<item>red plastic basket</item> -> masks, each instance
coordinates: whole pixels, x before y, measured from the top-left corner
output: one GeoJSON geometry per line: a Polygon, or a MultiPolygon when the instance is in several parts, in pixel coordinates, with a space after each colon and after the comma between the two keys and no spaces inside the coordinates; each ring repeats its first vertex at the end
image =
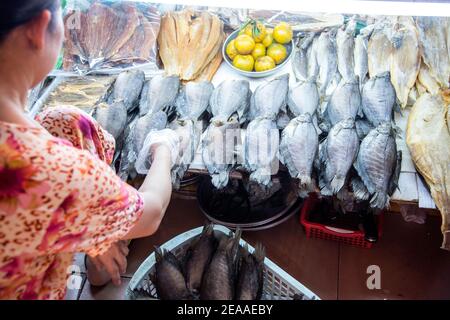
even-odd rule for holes
{"type": "MultiPolygon", "coordinates": [[[[363,248],[370,249],[373,245],[373,243],[365,240],[365,235],[363,231],[358,231],[335,228],[321,224],[308,221],[309,214],[318,200],[316,197],[309,196],[302,207],[300,218],[300,223],[304,226],[306,234],[308,238],[315,238],[327,240],[331,240],[346,244],[363,248]]],[[[378,233],[380,239],[382,234],[383,214],[385,213],[381,213],[377,217],[378,233]]]]}

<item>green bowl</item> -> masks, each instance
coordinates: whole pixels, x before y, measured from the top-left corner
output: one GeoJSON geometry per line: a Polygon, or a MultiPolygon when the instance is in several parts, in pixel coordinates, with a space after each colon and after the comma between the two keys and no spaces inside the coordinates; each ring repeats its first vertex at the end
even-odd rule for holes
{"type": "Polygon", "coordinates": [[[240,30],[236,30],[227,38],[223,46],[222,52],[224,61],[235,71],[239,74],[247,77],[254,78],[261,78],[265,77],[270,76],[276,73],[285,66],[292,57],[294,44],[293,41],[285,45],[287,52],[287,56],[285,60],[281,64],[277,65],[274,69],[269,70],[260,72],[252,71],[250,72],[241,70],[233,66],[232,61],[226,53],[226,48],[228,44],[238,36],[240,30]]]}

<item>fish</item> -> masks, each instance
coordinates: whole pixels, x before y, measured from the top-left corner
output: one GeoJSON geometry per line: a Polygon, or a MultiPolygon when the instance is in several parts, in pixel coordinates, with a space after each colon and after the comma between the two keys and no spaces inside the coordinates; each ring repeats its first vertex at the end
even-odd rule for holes
{"type": "Polygon", "coordinates": [[[285,111],[286,109],[287,96],[289,88],[289,74],[284,74],[260,85],[253,94],[250,108],[251,120],[258,118],[265,118],[275,120],[280,111],[285,111]]]}
{"type": "Polygon", "coordinates": [[[317,59],[317,48],[319,36],[316,33],[313,40],[311,44],[308,48],[306,53],[307,57],[308,65],[307,72],[308,78],[313,78],[317,79],[319,75],[319,65],[317,59]]]}
{"type": "Polygon", "coordinates": [[[224,188],[228,185],[229,179],[229,174],[236,163],[236,150],[241,144],[241,138],[240,125],[236,114],[227,121],[222,123],[216,121],[211,123],[206,130],[202,142],[202,159],[212,179],[212,184],[218,189],[224,188]]]}
{"type": "Polygon", "coordinates": [[[319,85],[319,91],[321,96],[325,95],[328,87],[331,82],[335,77],[338,70],[337,67],[338,64],[337,59],[336,37],[337,29],[333,29],[321,33],[317,41],[316,56],[317,62],[319,66],[319,73],[317,81],[319,85]]]}
{"type": "Polygon", "coordinates": [[[251,92],[248,80],[224,80],[213,92],[210,99],[210,112],[213,116],[210,122],[226,123],[233,114],[237,113],[239,120],[241,123],[245,122],[245,118],[247,113],[250,102],[251,92]]]}
{"type": "Polygon", "coordinates": [[[274,121],[262,118],[258,118],[250,122],[247,128],[244,144],[244,166],[250,173],[250,180],[258,183],[264,186],[270,187],[271,183],[271,176],[278,172],[278,157],[277,157],[280,139],[279,131],[274,121]]]}
{"type": "Polygon", "coordinates": [[[354,166],[370,195],[370,206],[374,208],[383,209],[389,207],[389,201],[390,197],[389,192],[391,183],[394,183],[394,174],[397,163],[397,148],[391,122],[386,122],[381,124],[374,129],[370,131],[368,135],[362,140],[357,159],[354,166]]]}
{"type": "Polygon", "coordinates": [[[150,113],[145,116],[138,119],[133,130],[133,145],[135,150],[137,154],[140,152],[143,147],[145,139],[151,131],[156,131],[164,129],[167,125],[167,116],[164,112],[160,111],[154,114],[150,114],[150,113]]]}
{"type": "Polygon", "coordinates": [[[391,82],[389,72],[384,72],[373,77],[364,84],[362,91],[362,111],[366,118],[373,126],[377,126],[384,122],[392,121],[391,120],[393,116],[393,111],[396,100],[395,90],[391,82]]]}
{"type": "Polygon", "coordinates": [[[220,240],[219,245],[203,277],[200,293],[200,300],[231,300],[235,298],[235,283],[237,276],[237,271],[239,259],[239,243],[242,231],[237,230],[235,236],[224,237],[220,240]]]}
{"type": "Polygon", "coordinates": [[[287,127],[283,130],[279,149],[280,155],[280,160],[288,169],[291,176],[299,180],[299,195],[306,197],[308,193],[312,191],[314,187],[312,180],[312,175],[313,165],[318,153],[319,141],[318,134],[309,113],[304,113],[291,121],[287,127]]]}
{"type": "Polygon", "coordinates": [[[392,44],[390,38],[390,26],[385,20],[376,24],[373,31],[368,43],[368,61],[369,75],[371,78],[381,73],[385,72],[390,71],[391,60],[392,44]]]}
{"type": "Polygon", "coordinates": [[[309,78],[302,82],[298,82],[290,88],[288,95],[288,102],[289,110],[296,116],[298,116],[305,113],[309,113],[311,115],[315,115],[319,106],[320,97],[318,91],[316,82],[314,78],[309,78]]]}
{"type": "Polygon", "coordinates": [[[392,45],[392,51],[390,65],[391,81],[395,89],[397,97],[402,108],[406,107],[410,90],[413,88],[419,72],[421,63],[421,59],[418,35],[412,19],[410,23],[406,20],[402,23],[398,22],[393,26],[392,45]]]}
{"type": "Polygon", "coordinates": [[[443,93],[435,94],[425,93],[421,95],[412,108],[408,119],[406,133],[406,142],[416,169],[421,174],[429,188],[434,201],[442,216],[442,221],[441,230],[443,234],[443,238],[442,249],[450,250],[450,169],[449,165],[450,153],[450,132],[448,126],[449,102],[443,93]]]}
{"type": "Polygon", "coordinates": [[[361,97],[359,87],[359,83],[356,76],[353,75],[352,79],[347,81],[343,80],[341,82],[331,96],[330,100],[328,104],[325,112],[325,116],[326,120],[330,122],[332,126],[343,120],[350,118],[356,119],[357,115],[362,115],[361,106],[361,97]]]}
{"type": "Polygon", "coordinates": [[[424,62],[428,67],[431,75],[438,83],[440,87],[448,88],[450,75],[450,63],[448,50],[446,42],[447,38],[446,34],[447,30],[444,18],[436,17],[428,17],[423,16],[415,18],[421,47],[422,58],[424,62]]]}
{"type": "Polygon", "coordinates": [[[178,114],[181,119],[189,119],[196,120],[206,111],[209,106],[209,102],[212,94],[214,90],[214,86],[208,81],[203,81],[201,82],[189,82],[182,87],[175,103],[178,114]]]}
{"type": "Polygon", "coordinates": [[[295,76],[298,81],[304,81],[308,79],[309,60],[308,51],[310,46],[311,46],[315,36],[315,33],[311,32],[306,34],[299,42],[295,48],[292,60],[293,71],[295,76]]]}
{"type": "Polygon", "coordinates": [[[291,120],[291,118],[288,112],[283,112],[283,111],[279,113],[277,117],[276,122],[278,129],[282,130],[288,125],[291,120]]]}
{"type": "Polygon", "coordinates": [[[361,141],[374,127],[368,120],[364,119],[358,119],[355,121],[355,125],[358,137],[359,137],[361,141]]]}
{"type": "Polygon", "coordinates": [[[427,91],[432,94],[438,94],[440,90],[440,88],[439,84],[436,80],[431,74],[428,67],[425,63],[422,62],[420,70],[418,75],[418,79],[420,83],[426,90],[427,91]]]}
{"type": "Polygon", "coordinates": [[[263,291],[264,281],[264,270],[265,250],[262,244],[258,243],[253,254],[249,253],[247,245],[244,249],[244,253],[241,258],[239,270],[239,274],[236,285],[236,300],[247,300],[252,301],[257,300],[261,300],[263,291]]]}
{"type": "Polygon", "coordinates": [[[176,258],[174,254],[169,251],[166,251],[156,247],[155,253],[156,261],[154,274],[150,275],[150,277],[155,286],[158,297],[163,300],[188,300],[192,299],[191,293],[188,290],[180,261],[176,258]]]}
{"type": "Polygon", "coordinates": [[[217,242],[214,233],[214,224],[209,224],[204,227],[201,235],[192,242],[186,252],[186,260],[184,269],[185,271],[187,288],[194,294],[198,294],[201,287],[203,276],[215,252],[217,246],[217,242]]]}
{"type": "Polygon", "coordinates": [[[354,55],[355,41],[354,37],[356,32],[356,21],[352,19],[345,25],[338,29],[336,37],[337,59],[337,63],[338,69],[344,81],[348,81],[354,78],[354,65],[355,67],[354,59],[354,55]]]}
{"type": "Polygon", "coordinates": [[[125,105],[122,101],[118,101],[113,103],[109,105],[105,103],[100,103],[95,109],[95,118],[102,128],[103,128],[113,136],[116,141],[123,133],[127,124],[127,109],[125,105]]]}
{"type": "Polygon", "coordinates": [[[368,64],[368,44],[369,40],[374,28],[374,24],[367,26],[361,30],[359,35],[355,38],[354,53],[354,70],[355,74],[358,78],[361,89],[366,80],[369,69],[368,64]]]}
{"type": "Polygon", "coordinates": [[[123,101],[126,107],[128,112],[133,111],[137,105],[145,80],[145,75],[143,71],[139,70],[135,70],[133,71],[125,71],[119,74],[114,84],[112,94],[110,98],[110,103],[119,101],[123,101]]]}
{"type": "Polygon", "coordinates": [[[178,93],[180,85],[180,78],[177,76],[171,76],[157,75],[151,79],[148,84],[145,85],[141,100],[139,107],[140,115],[142,117],[148,114],[148,113],[153,114],[158,112],[162,110],[166,107],[174,106],[178,93]]]}
{"type": "Polygon", "coordinates": [[[320,187],[322,195],[328,195],[337,194],[343,188],[346,181],[348,173],[357,157],[359,148],[359,139],[355,127],[355,122],[353,118],[349,118],[341,121],[334,126],[331,129],[319,152],[321,166],[320,179],[320,187]]]}

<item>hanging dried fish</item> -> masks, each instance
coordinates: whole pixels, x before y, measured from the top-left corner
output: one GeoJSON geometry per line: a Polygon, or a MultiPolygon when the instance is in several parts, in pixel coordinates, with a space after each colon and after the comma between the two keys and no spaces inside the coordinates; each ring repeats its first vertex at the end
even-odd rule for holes
{"type": "Polygon", "coordinates": [[[377,23],[371,36],[368,45],[368,60],[369,74],[371,78],[379,74],[390,70],[390,65],[392,48],[392,44],[390,38],[390,26],[387,22],[383,21],[378,23],[377,23]]]}

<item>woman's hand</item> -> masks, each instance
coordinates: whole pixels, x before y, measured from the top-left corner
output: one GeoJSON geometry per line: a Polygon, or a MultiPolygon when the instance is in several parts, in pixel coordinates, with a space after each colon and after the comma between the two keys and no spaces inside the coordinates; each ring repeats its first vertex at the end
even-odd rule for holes
{"type": "Polygon", "coordinates": [[[129,253],[128,245],[128,241],[119,241],[111,246],[111,248],[104,254],[95,258],[87,257],[86,265],[87,269],[88,279],[91,284],[95,286],[102,286],[112,280],[113,284],[119,286],[121,283],[121,275],[125,273],[127,268],[127,257],[129,253]]]}

